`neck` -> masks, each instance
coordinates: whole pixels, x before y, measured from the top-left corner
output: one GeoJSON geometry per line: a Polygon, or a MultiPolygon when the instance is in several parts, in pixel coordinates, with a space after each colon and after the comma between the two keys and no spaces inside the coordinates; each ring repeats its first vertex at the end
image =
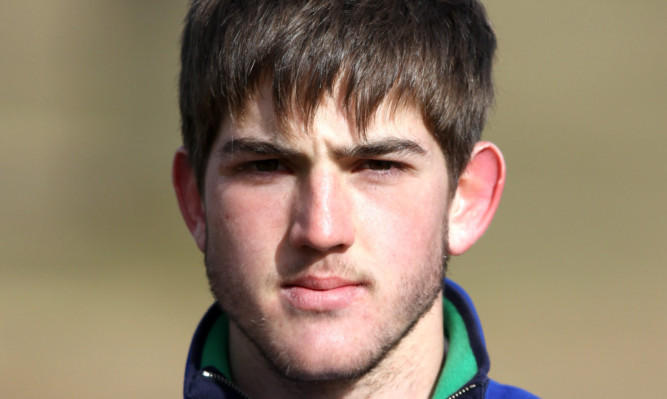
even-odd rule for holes
{"type": "Polygon", "coordinates": [[[234,324],[230,322],[230,358],[235,381],[251,398],[268,398],[285,399],[309,397],[317,399],[390,398],[402,397],[417,398],[427,398],[431,396],[444,362],[445,342],[443,327],[442,300],[441,295],[414,327],[382,361],[368,373],[354,380],[315,382],[299,382],[286,379],[267,363],[257,349],[234,324]]]}

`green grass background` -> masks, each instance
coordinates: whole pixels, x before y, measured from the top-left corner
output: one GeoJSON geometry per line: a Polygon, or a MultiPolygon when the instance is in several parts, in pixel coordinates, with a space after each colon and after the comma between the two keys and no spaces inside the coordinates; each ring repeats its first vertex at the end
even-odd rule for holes
{"type": "MultiPolygon", "coordinates": [[[[170,161],[179,139],[176,87],[179,36],[186,1],[4,0],[0,5],[0,389],[4,398],[180,398],[183,366],[191,334],[210,301],[201,258],[182,223],[170,184],[170,161]]],[[[503,201],[491,229],[469,253],[452,261],[450,276],[468,289],[480,311],[492,360],[492,377],[528,388],[544,397],[663,397],[667,354],[666,179],[667,77],[667,2],[655,0],[621,1],[583,1],[487,0],[487,6],[500,40],[496,67],[497,102],[484,136],[500,145],[508,161],[508,181],[503,201]]]]}

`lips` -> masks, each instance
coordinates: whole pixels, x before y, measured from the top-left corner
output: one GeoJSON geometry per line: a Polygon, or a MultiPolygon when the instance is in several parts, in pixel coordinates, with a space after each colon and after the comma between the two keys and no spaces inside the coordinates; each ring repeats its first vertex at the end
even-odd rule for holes
{"type": "Polygon", "coordinates": [[[286,283],[281,286],[281,293],[286,303],[295,310],[315,312],[323,312],[340,310],[352,305],[355,300],[363,293],[364,287],[363,283],[350,280],[338,277],[324,277],[306,276],[286,283]]]}

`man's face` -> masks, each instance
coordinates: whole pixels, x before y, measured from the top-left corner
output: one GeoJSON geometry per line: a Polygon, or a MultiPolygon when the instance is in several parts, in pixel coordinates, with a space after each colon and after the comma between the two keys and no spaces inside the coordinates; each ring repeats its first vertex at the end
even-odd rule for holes
{"type": "Polygon", "coordinates": [[[446,233],[448,179],[443,153],[415,111],[409,109],[390,114],[382,106],[362,139],[332,99],[325,100],[317,111],[311,130],[304,132],[302,124],[295,123],[290,134],[277,133],[271,100],[265,91],[249,102],[241,122],[225,121],[211,151],[206,177],[204,196],[207,232],[206,255],[207,270],[213,293],[232,320],[232,340],[236,331],[240,340],[253,347],[282,375],[297,380],[325,380],[357,377],[370,370],[422,320],[422,315],[439,305],[446,233]]]}

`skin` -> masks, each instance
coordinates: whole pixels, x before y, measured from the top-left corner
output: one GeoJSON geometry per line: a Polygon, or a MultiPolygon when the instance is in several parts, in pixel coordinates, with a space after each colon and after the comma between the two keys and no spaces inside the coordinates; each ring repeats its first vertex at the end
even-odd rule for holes
{"type": "Polygon", "coordinates": [[[248,102],[241,121],[224,120],[212,149],[205,179],[205,192],[200,196],[184,150],[177,152],[174,164],[174,181],[182,212],[199,248],[206,253],[207,272],[214,295],[230,317],[230,358],[235,381],[253,397],[429,397],[439,373],[445,352],[442,311],[443,258],[449,237],[449,251],[454,254],[462,253],[482,234],[495,211],[504,179],[504,166],[499,151],[489,143],[478,144],[453,200],[449,202],[446,164],[443,153],[415,110],[403,109],[391,114],[382,105],[362,139],[332,98],[326,98],[316,113],[311,129],[304,131],[303,124],[295,122],[287,134],[277,132],[268,90],[263,90],[248,102]]]}

